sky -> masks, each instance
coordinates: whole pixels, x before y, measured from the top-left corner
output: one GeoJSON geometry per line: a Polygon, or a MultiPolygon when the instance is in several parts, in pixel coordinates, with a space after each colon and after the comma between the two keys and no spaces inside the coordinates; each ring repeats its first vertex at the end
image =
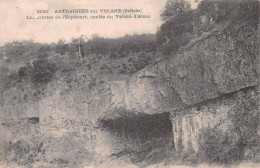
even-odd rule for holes
{"type": "MultiPolygon", "coordinates": [[[[81,35],[86,35],[89,39],[93,34],[97,34],[102,37],[115,38],[130,34],[156,33],[162,22],[160,18],[160,14],[165,5],[167,0],[0,0],[0,45],[4,45],[4,43],[16,40],[29,40],[31,39],[35,42],[47,43],[56,42],[62,38],[69,42],[74,37],[78,37],[81,35]],[[48,19],[26,19],[27,16],[31,16],[35,17],[45,15],[53,16],[58,15],[52,12],[57,9],[86,9],[90,10],[92,9],[96,10],[103,9],[142,9],[142,15],[150,15],[150,18],[142,19],[116,19],[114,13],[114,19],[84,19],[80,20],[48,19]],[[41,14],[37,13],[37,10],[48,10],[52,13],[46,14],[41,14]]],[[[96,16],[100,14],[92,14],[88,13],[87,16],[96,16]]],[[[196,4],[192,2],[193,8],[196,4]]],[[[57,14],[61,16],[63,14],[57,14]]],[[[106,17],[109,14],[105,14],[106,17]]]]}

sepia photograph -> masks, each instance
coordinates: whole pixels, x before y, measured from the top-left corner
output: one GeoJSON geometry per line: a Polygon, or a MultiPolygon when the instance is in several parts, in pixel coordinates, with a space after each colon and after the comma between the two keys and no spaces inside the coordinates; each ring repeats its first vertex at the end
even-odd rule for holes
{"type": "Polygon", "coordinates": [[[260,76],[260,30],[259,26],[260,16],[260,0],[55,0],[0,0],[0,158],[0,168],[260,168],[260,128],[259,124],[260,100],[259,90],[260,76]]]}

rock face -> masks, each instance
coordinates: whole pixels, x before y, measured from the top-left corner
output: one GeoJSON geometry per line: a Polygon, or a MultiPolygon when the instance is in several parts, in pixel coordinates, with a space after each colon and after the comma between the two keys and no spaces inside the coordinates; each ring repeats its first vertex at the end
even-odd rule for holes
{"type": "Polygon", "coordinates": [[[119,109],[124,109],[127,111],[136,111],[149,114],[153,114],[165,112],[181,112],[181,110],[190,106],[248,87],[259,85],[258,69],[257,32],[253,27],[252,30],[242,30],[251,35],[245,37],[241,35],[247,33],[241,32],[234,35],[224,31],[215,32],[191,44],[180,54],[173,56],[169,59],[148,66],[135,74],[128,81],[112,81],[108,83],[105,90],[101,90],[96,96],[95,101],[92,101],[94,108],[104,112],[112,111],[112,114],[119,109]],[[104,92],[110,93],[104,96],[104,92]]]}
{"type": "Polygon", "coordinates": [[[93,109],[98,109],[99,111],[108,112],[108,115],[113,114],[119,109],[123,109],[127,111],[135,111],[149,114],[153,114],[165,112],[181,112],[181,110],[193,105],[248,87],[259,85],[258,70],[257,31],[253,29],[247,32],[251,36],[242,37],[243,31],[235,35],[223,31],[215,32],[191,44],[180,54],[173,56],[169,59],[148,66],[135,74],[128,81],[113,81],[109,82],[106,88],[97,93],[93,102],[91,102],[93,109]]]}
{"type": "Polygon", "coordinates": [[[135,108],[142,112],[151,113],[168,112],[181,110],[183,108],[232,92],[248,87],[257,85],[259,81],[258,76],[258,67],[256,45],[256,31],[252,31],[252,36],[245,40],[249,43],[246,42],[231,36],[223,32],[218,32],[214,33],[202,40],[195,43],[190,46],[181,54],[177,55],[172,58],[147,67],[132,77],[129,82],[129,93],[134,103],[128,108],[135,108]]]}
{"type": "Polygon", "coordinates": [[[256,118],[259,110],[256,106],[247,106],[250,104],[259,105],[259,96],[255,88],[247,88],[229,95],[220,97],[214,100],[205,102],[205,103],[194,106],[181,111],[184,115],[178,116],[174,113],[172,115],[172,124],[173,128],[175,149],[184,151],[193,150],[196,152],[199,150],[199,146],[198,142],[200,133],[204,130],[209,128],[213,129],[218,129],[224,132],[228,133],[230,129],[234,127],[232,120],[232,115],[239,115],[239,111],[242,111],[246,109],[255,116],[256,118]]]}

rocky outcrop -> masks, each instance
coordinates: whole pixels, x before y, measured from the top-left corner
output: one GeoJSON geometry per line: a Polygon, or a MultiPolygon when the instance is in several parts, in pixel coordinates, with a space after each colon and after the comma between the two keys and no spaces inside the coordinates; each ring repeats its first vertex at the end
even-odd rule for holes
{"type": "Polygon", "coordinates": [[[134,108],[140,111],[152,114],[166,111],[170,112],[180,110],[188,106],[194,105],[213,98],[248,87],[258,85],[258,68],[256,44],[256,35],[257,31],[253,30],[250,36],[243,40],[232,36],[224,32],[216,32],[195,43],[190,46],[181,54],[173,56],[171,59],[160,62],[153,65],[150,65],[133,76],[129,82],[129,93],[133,103],[128,108],[134,108]]]}
{"type": "MultiPolygon", "coordinates": [[[[105,90],[99,90],[95,96],[94,100],[90,102],[94,109],[105,112],[104,114],[113,115],[120,109],[124,109],[125,111],[138,112],[153,114],[165,112],[181,112],[181,110],[193,105],[233,92],[247,87],[259,85],[258,70],[257,31],[253,28],[244,30],[234,35],[224,31],[217,31],[189,45],[181,54],[175,55],[170,58],[148,66],[135,74],[128,81],[112,81],[107,84],[105,90]],[[249,36],[242,36],[246,33],[249,36]],[[247,30],[247,33],[242,32],[247,30]],[[106,91],[106,96],[103,95],[106,91]]],[[[107,115],[101,115],[102,118],[107,115]]]]}
{"type": "MultiPolygon", "coordinates": [[[[255,87],[252,88],[247,88],[237,92],[217,98],[213,100],[205,102],[201,104],[196,105],[181,111],[182,115],[176,116],[176,112],[172,114],[172,124],[173,128],[175,149],[178,151],[181,150],[186,151],[193,150],[198,153],[199,148],[199,144],[200,134],[203,130],[208,129],[217,129],[227,133],[234,128],[233,117],[235,114],[239,119],[239,112],[246,110],[248,110],[249,115],[256,118],[258,114],[259,109],[256,107],[259,103],[259,96],[255,87]]],[[[241,116],[245,118],[247,116],[241,116]]]]}

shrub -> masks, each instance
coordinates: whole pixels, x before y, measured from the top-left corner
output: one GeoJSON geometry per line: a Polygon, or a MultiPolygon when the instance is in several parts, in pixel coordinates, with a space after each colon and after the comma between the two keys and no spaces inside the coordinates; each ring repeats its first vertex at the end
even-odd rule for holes
{"type": "Polygon", "coordinates": [[[66,44],[57,44],[59,45],[55,46],[54,50],[55,52],[60,54],[61,55],[65,55],[66,52],[68,48],[68,45],[66,44]]]}
{"type": "Polygon", "coordinates": [[[172,52],[175,54],[178,50],[180,47],[184,47],[188,44],[190,40],[194,38],[193,31],[193,18],[194,12],[192,11],[186,11],[176,16],[172,19],[168,21],[161,25],[160,29],[157,33],[157,42],[161,49],[164,54],[168,54],[172,52]]]}
{"type": "Polygon", "coordinates": [[[37,54],[38,58],[47,58],[50,54],[52,50],[50,46],[48,45],[43,45],[38,49],[37,54]]]}
{"type": "Polygon", "coordinates": [[[47,83],[52,80],[53,74],[54,74],[56,69],[56,65],[55,64],[50,62],[46,59],[38,59],[33,62],[33,69],[31,75],[31,81],[34,83],[47,83]]]}
{"type": "Polygon", "coordinates": [[[20,77],[24,77],[27,76],[28,67],[24,66],[26,67],[23,67],[19,68],[18,73],[20,77]]]}

